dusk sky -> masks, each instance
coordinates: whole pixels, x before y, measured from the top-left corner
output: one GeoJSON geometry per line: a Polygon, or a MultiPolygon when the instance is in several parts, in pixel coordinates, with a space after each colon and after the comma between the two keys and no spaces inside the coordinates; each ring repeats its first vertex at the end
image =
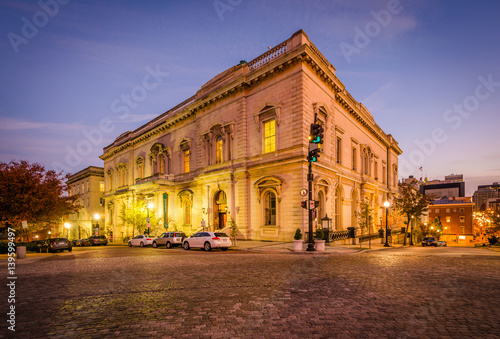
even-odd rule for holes
{"type": "Polygon", "coordinates": [[[467,195],[472,195],[478,184],[489,184],[500,179],[500,5],[497,1],[430,0],[298,1],[233,0],[179,1],[88,1],[67,0],[15,1],[0,1],[0,24],[2,37],[0,47],[1,86],[0,93],[0,161],[23,160],[42,163],[48,168],[74,173],[90,165],[104,166],[98,155],[120,134],[138,127],[193,95],[206,81],[243,60],[249,61],[288,38],[301,28],[337,70],[336,74],[353,96],[370,110],[379,126],[398,141],[404,153],[400,158],[400,177],[427,175],[429,179],[441,179],[450,174],[464,174],[467,195]],[[102,129],[103,122],[112,120],[111,127],[102,129]],[[148,75],[149,83],[142,83],[148,75]]]}

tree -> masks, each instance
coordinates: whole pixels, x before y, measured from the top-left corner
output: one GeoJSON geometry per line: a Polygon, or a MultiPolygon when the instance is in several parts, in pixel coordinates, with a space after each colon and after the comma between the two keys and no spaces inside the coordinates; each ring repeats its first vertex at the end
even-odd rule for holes
{"type": "Polygon", "coordinates": [[[361,231],[361,235],[363,234],[363,230],[367,230],[369,231],[373,225],[374,219],[373,214],[373,210],[371,206],[371,204],[368,198],[366,198],[364,202],[362,202],[360,207],[360,211],[355,211],[355,215],[358,221],[358,225],[359,225],[361,231]]]}
{"type": "MultiPolygon", "coordinates": [[[[406,241],[407,235],[408,230],[411,226],[411,222],[412,218],[419,219],[422,214],[428,210],[428,205],[430,200],[429,196],[421,194],[417,188],[411,184],[404,183],[400,185],[399,196],[394,200],[394,204],[395,208],[399,210],[399,212],[406,217],[406,221],[404,223],[408,226],[405,228],[404,245],[406,245],[406,241]]],[[[413,245],[413,229],[411,228],[410,231],[410,245],[413,245]]]]}
{"type": "Polygon", "coordinates": [[[46,223],[56,223],[66,216],[78,210],[78,195],[67,196],[68,188],[66,184],[69,174],[65,175],[61,172],[56,172],[52,170],[46,170],[43,165],[36,163],[31,164],[26,161],[12,161],[8,163],[0,163],[0,222],[3,228],[10,227],[23,234],[22,221],[27,221],[30,225],[30,231],[36,230],[46,223]]]}
{"type": "Polygon", "coordinates": [[[155,217],[155,212],[151,208],[149,211],[145,200],[136,198],[127,201],[122,202],[121,211],[120,209],[119,219],[125,224],[131,225],[133,230],[133,236],[135,236],[135,232],[137,229],[138,234],[142,234],[147,227],[147,219],[149,214],[151,228],[150,229],[150,233],[157,231],[158,221],[155,217]]]}

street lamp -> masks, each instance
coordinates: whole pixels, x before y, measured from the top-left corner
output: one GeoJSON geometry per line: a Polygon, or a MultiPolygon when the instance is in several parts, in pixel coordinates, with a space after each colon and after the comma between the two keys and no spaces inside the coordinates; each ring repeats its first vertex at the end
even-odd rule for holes
{"type": "Polygon", "coordinates": [[[414,245],[413,241],[413,237],[412,235],[414,222],[413,219],[415,218],[413,214],[411,217],[412,220],[411,221],[412,226],[411,224],[410,235],[410,244],[408,245],[412,246],[414,245]]]}
{"type": "Polygon", "coordinates": [[[389,243],[388,242],[388,210],[390,206],[390,205],[389,201],[386,200],[383,204],[386,210],[386,227],[385,234],[386,232],[385,241],[384,247],[390,247],[389,243]]]}
{"type": "Polygon", "coordinates": [[[330,243],[330,231],[331,227],[332,219],[327,216],[327,214],[325,214],[325,217],[321,219],[323,229],[325,234],[324,234],[326,239],[325,243],[330,243]],[[326,228],[326,232],[325,230],[326,228]]]}
{"type": "Polygon", "coordinates": [[[69,238],[69,230],[71,227],[71,226],[67,221],[64,225],[64,226],[67,230],[67,238],[69,238]]]}
{"type": "Polygon", "coordinates": [[[95,234],[95,235],[99,235],[99,223],[100,215],[97,213],[95,213],[94,218],[96,221],[96,226],[94,230],[95,234]]]}
{"type": "Polygon", "coordinates": [[[150,202],[149,202],[147,206],[147,231],[149,236],[150,232],[150,218],[149,213],[150,209],[153,209],[154,208],[154,204],[150,202]]]}

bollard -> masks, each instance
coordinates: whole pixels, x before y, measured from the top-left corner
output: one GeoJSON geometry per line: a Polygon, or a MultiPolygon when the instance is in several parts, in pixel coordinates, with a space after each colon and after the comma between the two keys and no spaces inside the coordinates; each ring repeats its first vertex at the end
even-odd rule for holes
{"type": "Polygon", "coordinates": [[[17,259],[25,259],[26,257],[26,246],[17,246],[16,249],[17,259]]]}

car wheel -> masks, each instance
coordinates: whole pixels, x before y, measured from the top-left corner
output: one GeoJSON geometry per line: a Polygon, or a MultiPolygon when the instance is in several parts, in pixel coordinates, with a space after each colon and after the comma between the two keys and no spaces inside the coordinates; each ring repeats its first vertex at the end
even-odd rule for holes
{"type": "Polygon", "coordinates": [[[131,242],[128,242],[128,246],[131,247],[132,247],[132,246],[131,242]]]}
{"type": "Polygon", "coordinates": [[[156,242],[157,241],[153,242],[152,246],[153,248],[157,248],[158,246],[156,242]]]}
{"type": "Polygon", "coordinates": [[[190,248],[190,246],[188,242],[187,241],[183,243],[183,247],[185,250],[189,250],[190,248]]]}
{"type": "Polygon", "coordinates": [[[72,252],[72,248],[70,248],[69,247],[68,252],[72,252]]]}
{"type": "Polygon", "coordinates": [[[204,247],[204,248],[206,251],[210,251],[211,249],[211,244],[209,242],[205,242],[204,247]]]}
{"type": "Polygon", "coordinates": [[[170,249],[172,246],[170,242],[168,241],[166,244],[166,248],[170,249]]]}
{"type": "Polygon", "coordinates": [[[140,247],[144,247],[144,243],[142,242],[140,242],[140,247]]]}

